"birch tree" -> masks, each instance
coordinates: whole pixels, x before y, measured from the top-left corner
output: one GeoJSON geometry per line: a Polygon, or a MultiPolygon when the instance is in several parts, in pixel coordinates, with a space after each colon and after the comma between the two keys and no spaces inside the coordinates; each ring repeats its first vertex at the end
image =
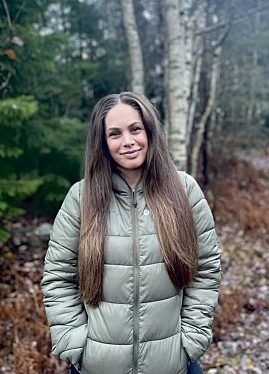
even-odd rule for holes
{"type": "Polygon", "coordinates": [[[165,67],[165,80],[164,84],[166,99],[166,121],[169,144],[176,166],[183,170],[187,170],[188,158],[188,149],[190,146],[196,105],[198,100],[198,92],[202,62],[203,54],[203,34],[195,34],[196,28],[205,28],[206,20],[205,1],[201,1],[195,6],[193,0],[183,0],[179,1],[169,0],[163,0],[163,7],[165,23],[166,42],[165,67]]]}
{"type": "Polygon", "coordinates": [[[186,132],[186,115],[184,101],[186,94],[184,91],[184,70],[185,62],[184,45],[182,29],[182,23],[179,22],[180,9],[180,5],[178,1],[170,0],[163,0],[164,9],[164,13],[167,50],[167,56],[165,72],[166,74],[165,78],[166,100],[166,115],[169,119],[169,146],[176,166],[186,171],[187,163],[186,132]]]}
{"type": "Polygon", "coordinates": [[[144,70],[142,53],[140,41],[135,18],[134,7],[132,0],[121,0],[122,7],[123,21],[124,27],[126,32],[126,36],[128,44],[129,57],[130,61],[131,77],[130,87],[133,92],[144,94],[145,90],[144,83],[144,70]]]}

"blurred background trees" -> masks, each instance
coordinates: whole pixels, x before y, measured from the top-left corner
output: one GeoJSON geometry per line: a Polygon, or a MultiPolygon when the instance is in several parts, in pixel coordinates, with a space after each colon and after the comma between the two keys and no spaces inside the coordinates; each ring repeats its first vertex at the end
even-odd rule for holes
{"type": "Polygon", "coordinates": [[[235,0],[230,2],[185,0],[178,1],[164,0],[139,0],[124,2],[120,0],[52,0],[46,1],[0,0],[0,174],[0,216],[20,214],[23,208],[32,213],[55,214],[70,184],[80,178],[87,121],[92,108],[98,99],[107,94],[132,89],[145,93],[159,109],[174,159],[179,168],[186,169],[206,182],[212,178],[210,166],[217,156],[219,165],[224,156],[236,149],[246,150],[255,147],[264,147],[268,139],[269,119],[269,76],[268,71],[269,5],[266,0],[235,0]]]}
{"type": "Polygon", "coordinates": [[[222,257],[223,279],[214,330],[214,342],[202,361],[204,369],[211,373],[268,373],[268,309],[269,289],[268,274],[269,218],[268,214],[269,150],[269,4],[267,0],[0,0],[0,288],[0,373],[63,373],[67,372],[51,354],[50,339],[39,286],[44,256],[52,221],[70,185],[81,178],[88,118],[95,103],[106,94],[129,90],[143,91],[158,108],[172,155],[178,167],[187,170],[201,182],[214,214],[223,249],[222,257]]]}

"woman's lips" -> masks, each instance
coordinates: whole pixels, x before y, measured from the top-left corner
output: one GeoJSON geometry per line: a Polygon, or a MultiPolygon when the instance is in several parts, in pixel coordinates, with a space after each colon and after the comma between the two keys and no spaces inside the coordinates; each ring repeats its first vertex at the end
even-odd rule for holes
{"type": "Polygon", "coordinates": [[[128,151],[126,152],[120,154],[126,158],[131,159],[132,159],[137,157],[141,149],[139,149],[137,150],[128,151]]]}

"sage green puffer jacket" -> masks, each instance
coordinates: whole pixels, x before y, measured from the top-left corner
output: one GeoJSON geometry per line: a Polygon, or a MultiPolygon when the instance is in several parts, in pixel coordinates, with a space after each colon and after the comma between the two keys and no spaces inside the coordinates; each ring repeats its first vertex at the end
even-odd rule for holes
{"type": "Polygon", "coordinates": [[[80,221],[80,192],[82,188],[82,180],[71,187],[55,220],[46,257],[42,284],[45,306],[52,337],[53,353],[65,361],[73,363],[82,373],[96,374],[186,374],[188,359],[197,360],[208,347],[211,341],[211,326],[215,307],[217,302],[220,277],[220,259],[212,215],[203,194],[194,179],[185,173],[179,172],[180,177],[187,191],[197,229],[199,248],[198,272],[194,280],[184,289],[177,291],[169,278],[160,249],[151,215],[145,204],[141,184],[133,193],[121,177],[113,174],[113,194],[109,211],[108,228],[105,247],[105,259],[102,300],[98,308],[93,308],[80,302],[77,281],[77,263],[80,221]]]}

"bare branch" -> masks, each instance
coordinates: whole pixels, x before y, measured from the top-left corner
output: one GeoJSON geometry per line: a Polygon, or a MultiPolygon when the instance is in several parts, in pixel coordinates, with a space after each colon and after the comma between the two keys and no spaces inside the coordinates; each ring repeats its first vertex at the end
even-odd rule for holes
{"type": "Polygon", "coordinates": [[[13,23],[16,23],[17,20],[22,11],[25,6],[25,0],[23,0],[23,1],[18,11],[13,20],[13,23]]]}
{"type": "Polygon", "coordinates": [[[228,22],[224,21],[212,26],[207,27],[203,29],[198,30],[195,32],[195,36],[211,32],[225,27],[229,24],[232,24],[238,21],[242,21],[247,18],[266,9],[269,9],[269,4],[268,4],[261,7],[256,7],[252,9],[251,9],[244,14],[239,14],[241,15],[234,16],[232,20],[228,22]]]}
{"type": "Polygon", "coordinates": [[[214,49],[216,50],[224,41],[228,35],[229,34],[231,22],[228,22],[225,27],[225,29],[223,33],[218,39],[214,44],[214,49]]]}
{"type": "Polygon", "coordinates": [[[6,0],[2,0],[2,3],[6,13],[6,16],[9,28],[12,29],[12,24],[9,10],[8,6],[6,2],[6,0]]]}

